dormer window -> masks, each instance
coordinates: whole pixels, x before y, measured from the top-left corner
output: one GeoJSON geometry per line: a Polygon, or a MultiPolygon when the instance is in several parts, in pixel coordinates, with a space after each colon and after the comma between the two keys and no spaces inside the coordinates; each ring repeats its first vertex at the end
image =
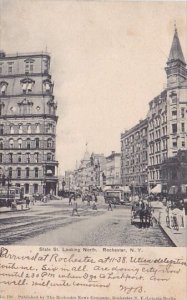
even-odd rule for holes
{"type": "Polygon", "coordinates": [[[1,82],[0,85],[0,89],[2,95],[3,93],[3,96],[6,92],[8,84],[7,82],[1,82]]]}

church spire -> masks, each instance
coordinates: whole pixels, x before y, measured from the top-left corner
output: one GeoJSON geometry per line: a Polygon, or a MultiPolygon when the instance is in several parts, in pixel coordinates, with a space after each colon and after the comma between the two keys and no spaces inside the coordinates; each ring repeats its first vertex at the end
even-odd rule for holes
{"type": "Polygon", "coordinates": [[[177,29],[176,27],[176,23],[175,26],[175,30],[173,39],[172,44],[170,51],[169,56],[167,63],[167,64],[174,61],[178,60],[179,61],[185,65],[186,65],[186,64],[182,50],[178,35],[177,29]]]}
{"type": "Polygon", "coordinates": [[[175,24],[175,29],[172,43],[166,68],[165,68],[167,76],[167,86],[170,87],[177,85],[177,86],[183,84],[187,77],[187,72],[185,59],[182,50],[181,45],[179,40],[178,33],[176,26],[175,24]]]}

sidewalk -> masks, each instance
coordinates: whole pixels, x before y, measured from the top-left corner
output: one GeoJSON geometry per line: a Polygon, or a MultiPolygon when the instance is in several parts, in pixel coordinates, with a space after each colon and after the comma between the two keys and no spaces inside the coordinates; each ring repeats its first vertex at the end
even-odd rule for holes
{"type": "Polygon", "coordinates": [[[185,221],[184,219],[185,227],[179,227],[179,230],[177,230],[173,228],[167,226],[166,219],[167,215],[166,208],[162,203],[158,201],[159,202],[154,201],[156,202],[152,202],[152,206],[154,209],[154,211],[153,216],[162,229],[169,238],[173,243],[175,246],[180,247],[186,247],[187,243],[187,235],[186,224],[187,216],[185,216],[185,221]]]}

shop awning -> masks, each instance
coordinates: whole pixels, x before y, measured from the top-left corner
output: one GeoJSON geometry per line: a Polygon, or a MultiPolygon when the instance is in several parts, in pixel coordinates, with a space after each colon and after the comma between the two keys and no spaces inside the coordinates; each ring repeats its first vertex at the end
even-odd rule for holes
{"type": "Polygon", "coordinates": [[[157,184],[153,189],[151,189],[150,193],[157,194],[161,193],[162,189],[162,188],[161,184],[157,184]]]}

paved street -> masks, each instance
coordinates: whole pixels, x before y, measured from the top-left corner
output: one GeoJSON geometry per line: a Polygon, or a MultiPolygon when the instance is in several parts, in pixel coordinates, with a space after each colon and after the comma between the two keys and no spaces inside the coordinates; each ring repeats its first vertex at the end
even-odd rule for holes
{"type": "Polygon", "coordinates": [[[108,211],[107,206],[101,197],[97,204],[98,210],[95,211],[85,203],[82,203],[80,199],[78,201],[78,206],[80,217],[71,215],[72,208],[68,204],[68,199],[58,200],[53,200],[45,204],[38,202],[27,211],[12,212],[0,214],[0,232],[1,230],[0,241],[1,245],[13,244],[22,245],[60,245],[111,246],[172,246],[171,243],[155,222],[151,228],[138,228],[130,223],[130,217],[131,213],[129,207],[122,206],[118,206],[112,211],[108,211]]]}

